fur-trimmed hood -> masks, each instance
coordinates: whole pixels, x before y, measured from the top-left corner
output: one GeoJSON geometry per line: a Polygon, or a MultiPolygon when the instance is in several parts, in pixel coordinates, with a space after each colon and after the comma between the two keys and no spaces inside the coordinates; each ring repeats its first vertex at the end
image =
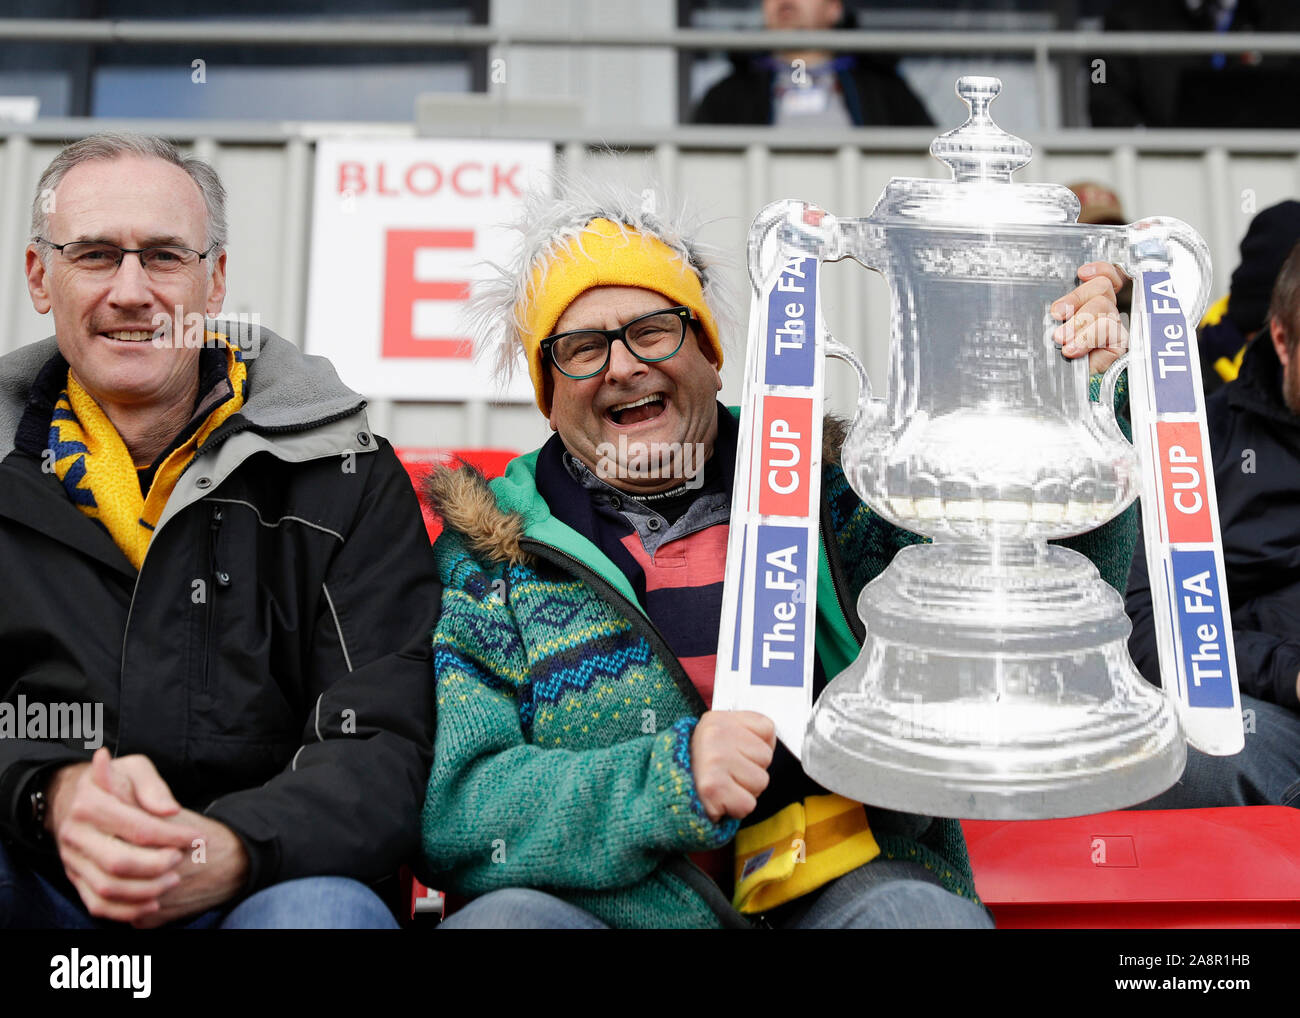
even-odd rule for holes
{"type": "Polygon", "coordinates": [[[437,464],[422,478],[421,493],[424,501],[442,520],[444,527],[462,535],[471,551],[479,558],[489,563],[524,564],[533,557],[520,546],[526,525],[521,514],[500,507],[485,475],[471,465],[462,462],[454,465],[437,464]]]}

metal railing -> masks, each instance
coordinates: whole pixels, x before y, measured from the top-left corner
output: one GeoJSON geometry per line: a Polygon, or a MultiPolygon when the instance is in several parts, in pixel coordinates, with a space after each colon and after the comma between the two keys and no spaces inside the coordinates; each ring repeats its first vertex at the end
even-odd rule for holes
{"type": "Polygon", "coordinates": [[[626,29],[518,27],[432,23],[426,20],[322,19],[204,19],[178,20],[0,19],[0,41],[131,45],[194,44],[274,48],[296,46],[486,49],[492,58],[505,57],[514,47],[667,48],[680,52],[727,51],[816,50],[918,54],[1023,54],[1033,59],[1041,123],[1053,122],[1049,108],[1054,57],[1223,53],[1300,54],[1300,34],[1272,33],[1008,31],[777,31],[694,29],[626,29]]]}
{"type": "Polygon", "coordinates": [[[56,42],[114,44],[204,43],[275,47],[304,45],[466,48],[494,46],[665,47],[683,51],[720,50],[752,51],[826,49],[847,52],[1001,52],[1035,54],[1106,52],[1118,54],[1259,53],[1276,54],[1300,53],[1300,34],[1278,33],[1083,32],[905,31],[768,31],[699,29],[635,30],[536,28],[436,24],[425,21],[382,21],[340,18],[327,21],[276,19],[98,20],[80,19],[0,19],[0,41],[56,42]]]}

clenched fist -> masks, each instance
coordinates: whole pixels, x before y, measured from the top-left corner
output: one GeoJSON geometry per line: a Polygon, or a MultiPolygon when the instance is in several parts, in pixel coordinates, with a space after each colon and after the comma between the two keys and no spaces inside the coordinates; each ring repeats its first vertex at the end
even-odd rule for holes
{"type": "Polygon", "coordinates": [[[755,809],[758,797],[770,782],[767,768],[772,761],[776,740],[775,726],[770,719],[756,712],[719,710],[706,712],[698,722],[691,740],[692,772],[697,793],[709,819],[715,823],[725,816],[742,819],[755,809]]]}

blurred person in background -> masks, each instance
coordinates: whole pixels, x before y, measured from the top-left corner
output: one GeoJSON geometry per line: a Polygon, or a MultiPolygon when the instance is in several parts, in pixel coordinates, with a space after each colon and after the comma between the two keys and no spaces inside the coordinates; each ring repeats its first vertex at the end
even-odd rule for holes
{"type": "MultiPolygon", "coordinates": [[[[933,123],[925,108],[898,73],[895,58],[881,53],[838,54],[821,50],[798,50],[764,54],[748,51],[731,55],[733,73],[709,89],[693,114],[694,123],[819,127],[828,128],[872,125],[929,126],[933,123]]],[[[840,0],[763,0],[764,27],[779,31],[849,29],[858,27],[854,13],[840,0]]]]}
{"type": "MultiPolygon", "coordinates": [[[[1237,53],[1199,53],[1165,56],[1148,53],[1107,55],[1091,68],[1089,95],[1091,120],[1093,127],[1256,127],[1289,128],[1300,126],[1300,108],[1290,99],[1300,87],[1300,59],[1291,54],[1237,53]]],[[[1300,32],[1300,3],[1281,0],[1116,0],[1105,15],[1103,26],[1106,32],[1154,33],[1158,32],[1223,33],[1300,32]]]]}
{"type": "MultiPolygon", "coordinates": [[[[1118,195],[1108,186],[1092,181],[1081,181],[1067,186],[1079,200],[1081,208],[1077,223],[1089,225],[1126,225],[1128,221],[1124,215],[1118,195]]],[[[1130,313],[1133,287],[1131,280],[1126,280],[1118,294],[1116,302],[1118,310],[1123,314],[1130,313]]]]}
{"type": "Polygon", "coordinates": [[[1231,277],[1229,293],[1208,308],[1198,328],[1198,343],[1205,393],[1209,395],[1238,376],[1249,343],[1269,326],[1269,307],[1274,285],[1284,261],[1300,237],[1300,201],[1286,200],[1259,212],[1254,218],[1240,244],[1240,261],[1231,277]]]}

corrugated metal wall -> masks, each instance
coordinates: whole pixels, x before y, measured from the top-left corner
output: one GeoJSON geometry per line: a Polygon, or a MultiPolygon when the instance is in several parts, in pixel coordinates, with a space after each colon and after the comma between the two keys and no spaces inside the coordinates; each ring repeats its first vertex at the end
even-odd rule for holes
{"type": "MultiPolygon", "coordinates": [[[[260,313],[262,323],[301,344],[310,235],[310,198],[315,137],[358,132],[348,125],[271,125],[44,121],[5,136],[0,151],[0,243],[12,261],[0,274],[0,352],[48,335],[51,326],[30,308],[21,264],[35,182],[61,144],[96,130],[119,128],[153,131],[175,138],[214,163],[231,195],[228,312],[260,313]]],[[[731,283],[744,321],[748,306],[743,264],[747,225],[760,206],[782,197],[804,197],[842,215],[866,215],[891,176],[939,176],[944,168],[928,156],[929,130],[858,131],[804,140],[747,129],[684,129],[618,139],[584,137],[580,132],[555,139],[563,163],[626,176],[639,186],[649,181],[688,198],[708,221],[704,237],[732,254],[731,283]]],[[[1185,219],[1204,235],[1215,258],[1216,293],[1225,292],[1241,237],[1255,212],[1300,192],[1300,135],[1285,133],[1137,132],[1063,131],[1032,136],[1036,158],[1016,179],[1027,181],[1099,180],[1116,187],[1130,219],[1159,214],[1185,219]]],[[[533,406],[377,400],[372,403],[372,426],[400,445],[531,447],[547,435],[546,426],[533,406]]],[[[828,269],[827,318],[834,333],[862,354],[874,381],[884,384],[889,332],[887,293],[882,278],[847,262],[828,269]]],[[[847,370],[835,362],[830,370],[829,398],[841,411],[852,407],[856,395],[847,370]]],[[[723,398],[739,398],[738,362],[744,335],[737,335],[723,398]]],[[[413,133],[406,125],[366,126],[363,133],[394,137],[413,133]]]]}

